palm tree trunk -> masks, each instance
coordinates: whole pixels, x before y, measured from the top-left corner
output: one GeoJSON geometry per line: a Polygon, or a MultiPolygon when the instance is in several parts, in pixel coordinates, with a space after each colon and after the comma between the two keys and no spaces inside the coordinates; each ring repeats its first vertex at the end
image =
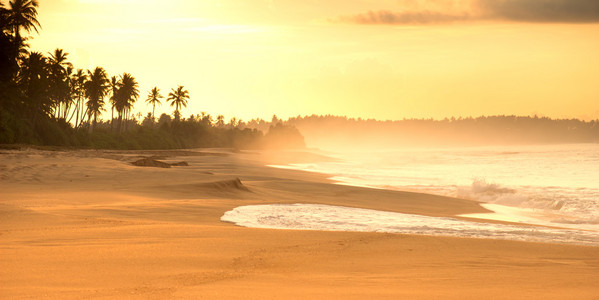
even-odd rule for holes
{"type": "MultiPolygon", "coordinates": [[[[72,115],[68,118],[67,123],[69,123],[75,115],[77,111],[77,107],[76,107],[71,114],[72,115]]],[[[66,121],[66,116],[65,119],[66,121]]]]}
{"type": "MultiPolygon", "coordinates": [[[[79,114],[79,103],[80,99],[78,98],[76,103],[75,106],[74,115],[76,116],[75,127],[76,128],[77,126],[79,114]]],[[[71,118],[72,120],[72,117],[71,118]]]]}
{"type": "Polygon", "coordinates": [[[114,106],[112,106],[111,109],[111,132],[113,131],[114,115],[114,106]]]}
{"type": "Polygon", "coordinates": [[[89,119],[89,115],[88,113],[89,109],[87,107],[86,110],[82,113],[82,117],[80,123],[79,127],[80,126],[82,126],[83,125],[85,121],[85,118],[87,115],[89,119]]]}
{"type": "Polygon", "coordinates": [[[118,122],[117,131],[120,136],[122,125],[122,111],[117,111],[118,117],[118,122]]]}
{"type": "Polygon", "coordinates": [[[80,106],[79,112],[80,116],[80,119],[78,123],[77,127],[80,127],[83,122],[83,120],[85,116],[86,111],[84,109],[84,105],[83,101],[81,101],[80,106]]]}
{"type": "Polygon", "coordinates": [[[78,110],[77,117],[76,126],[78,129],[83,121],[84,116],[84,112],[83,101],[82,101],[77,105],[79,105],[78,110]]]}
{"type": "Polygon", "coordinates": [[[127,131],[128,127],[129,113],[130,113],[128,108],[126,108],[125,111],[126,113],[125,118],[125,122],[124,131],[127,131]]]}

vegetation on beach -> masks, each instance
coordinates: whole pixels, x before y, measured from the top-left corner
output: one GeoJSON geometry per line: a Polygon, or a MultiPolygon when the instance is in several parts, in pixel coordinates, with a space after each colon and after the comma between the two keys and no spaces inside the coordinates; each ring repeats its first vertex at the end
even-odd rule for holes
{"type": "MultiPolygon", "coordinates": [[[[444,146],[512,145],[536,144],[585,143],[599,143],[599,120],[584,121],[577,119],[553,119],[545,117],[532,116],[489,116],[460,118],[447,118],[442,120],[426,119],[409,119],[390,121],[381,121],[372,119],[350,118],[342,116],[323,116],[314,115],[303,117],[299,116],[283,121],[278,121],[285,125],[299,129],[306,138],[310,140],[312,144],[320,146],[348,146],[353,145],[361,147],[444,146]]],[[[251,128],[266,129],[271,123],[258,121],[247,122],[251,128]]]]}
{"type": "MultiPolygon", "coordinates": [[[[29,50],[28,37],[23,37],[22,32],[38,32],[41,26],[37,20],[38,1],[34,0],[11,0],[6,8],[0,1],[0,144],[18,143],[44,145],[102,148],[141,149],[209,147],[261,148],[266,145],[275,144],[279,147],[304,147],[303,136],[296,130],[286,130],[294,135],[289,137],[291,144],[269,141],[272,134],[266,134],[256,129],[243,128],[243,123],[234,118],[226,125],[223,116],[214,117],[204,113],[186,118],[181,118],[181,110],[190,102],[190,92],[183,86],[174,87],[166,99],[174,108],[173,118],[163,113],[157,120],[154,114],[156,105],[160,105],[163,97],[157,87],[150,90],[146,102],[152,105],[152,113],[143,118],[142,114],[132,115],[132,110],[140,95],[139,85],[135,77],[128,73],[110,77],[102,66],[89,70],[76,69],[68,60],[69,53],[59,48],[46,55],[42,53],[29,50]],[[102,121],[102,113],[110,108],[111,120],[102,121]]],[[[284,125],[278,125],[274,132],[280,132],[284,125]]]]}

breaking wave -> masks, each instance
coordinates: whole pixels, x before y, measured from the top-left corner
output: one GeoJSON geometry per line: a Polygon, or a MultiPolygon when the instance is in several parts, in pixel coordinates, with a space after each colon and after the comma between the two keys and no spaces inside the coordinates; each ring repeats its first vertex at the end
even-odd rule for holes
{"type": "Polygon", "coordinates": [[[419,192],[470,199],[486,203],[520,209],[519,215],[535,216],[533,219],[527,218],[527,222],[543,225],[550,225],[599,231],[599,158],[599,145],[593,144],[577,145],[525,146],[451,149],[407,150],[387,150],[374,153],[338,153],[336,162],[324,162],[283,166],[278,167],[297,169],[328,174],[340,184],[366,187],[419,192]]]}

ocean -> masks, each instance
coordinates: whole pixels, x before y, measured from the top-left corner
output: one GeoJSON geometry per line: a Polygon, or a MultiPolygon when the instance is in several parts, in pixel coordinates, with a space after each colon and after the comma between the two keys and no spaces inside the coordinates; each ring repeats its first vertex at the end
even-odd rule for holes
{"type": "MultiPolygon", "coordinates": [[[[481,147],[434,149],[389,149],[385,150],[333,152],[326,154],[336,159],[331,161],[285,165],[272,167],[293,169],[323,173],[339,184],[376,188],[427,193],[482,201],[482,206],[495,212],[490,214],[462,215],[466,217],[511,221],[522,225],[490,225],[479,222],[450,218],[437,218],[413,215],[379,215],[373,211],[354,211],[324,206],[313,206],[309,208],[278,206],[270,209],[276,209],[281,222],[287,212],[290,219],[283,222],[296,224],[285,228],[331,230],[375,231],[504,239],[583,244],[599,246],[599,144],[571,144],[563,145],[481,147]],[[295,213],[310,214],[306,210],[313,209],[315,215],[329,214],[325,223],[300,224],[292,221],[295,213]],[[530,227],[525,224],[543,225],[557,228],[530,227]],[[329,222],[334,215],[339,215],[340,220],[329,222]],[[368,225],[359,225],[361,216],[368,225]],[[405,225],[397,220],[409,220],[405,225]],[[393,224],[392,219],[402,224],[393,224]]],[[[262,220],[272,220],[271,228],[280,227],[275,218],[266,218],[262,214],[262,220]]],[[[302,218],[307,223],[309,218],[302,218]]]]}

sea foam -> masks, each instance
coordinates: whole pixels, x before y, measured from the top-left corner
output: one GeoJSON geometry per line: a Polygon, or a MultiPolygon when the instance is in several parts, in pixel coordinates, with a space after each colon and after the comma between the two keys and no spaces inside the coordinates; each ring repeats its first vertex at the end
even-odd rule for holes
{"type": "Polygon", "coordinates": [[[497,214],[483,216],[489,218],[519,217],[515,221],[525,221],[533,224],[599,231],[599,148],[597,144],[567,145],[490,147],[439,149],[389,149],[372,152],[341,152],[334,154],[336,161],[282,166],[277,167],[324,173],[340,184],[374,188],[420,192],[474,200],[489,204],[497,214]],[[509,215],[497,216],[508,211],[509,215]]]}
{"type": "Polygon", "coordinates": [[[227,212],[221,217],[222,221],[234,223],[239,226],[258,228],[305,230],[376,232],[476,238],[501,239],[534,242],[560,243],[599,246],[599,234],[592,231],[552,228],[532,226],[477,222],[445,217],[432,217],[426,216],[348,207],[313,204],[273,204],[269,205],[255,205],[241,206],[227,212]]]}

